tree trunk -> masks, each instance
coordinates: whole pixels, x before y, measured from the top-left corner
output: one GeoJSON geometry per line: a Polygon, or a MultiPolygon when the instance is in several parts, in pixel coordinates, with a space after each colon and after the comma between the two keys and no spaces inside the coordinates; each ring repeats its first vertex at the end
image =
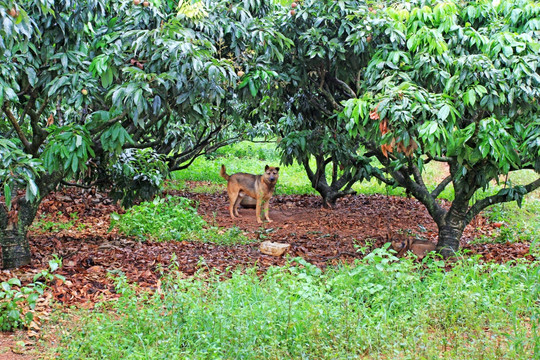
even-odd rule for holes
{"type": "Polygon", "coordinates": [[[1,269],[10,269],[28,265],[31,260],[31,256],[29,244],[26,235],[26,231],[22,234],[16,229],[10,230],[2,229],[0,232],[0,243],[2,259],[1,264],[1,269]]]}
{"type": "Polygon", "coordinates": [[[467,203],[462,201],[455,200],[450,209],[444,217],[444,220],[438,223],[439,237],[437,245],[437,251],[445,258],[452,256],[459,250],[460,240],[467,223],[466,219],[467,203]]]}
{"type": "Polygon", "coordinates": [[[323,157],[317,159],[317,168],[316,173],[312,171],[307,160],[303,162],[307,175],[313,187],[321,196],[323,200],[323,207],[328,208],[332,208],[335,206],[337,199],[351,194],[355,194],[356,192],[349,189],[353,182],[351,174],[344,174],[338,179],[333,179],[332,183],[328,184],[325,171],[326,165],[323,157]],[[348,185],[343,191],[340,189],[347,185],[348,185]]]}
{"type": "Polygon", "coordinates": [[[9,213],[5,204],[0,202],[0,247],[1,251],[0,258],[0,269],[8,269],[28,265],[31,260],[31,255],[30,248],[27,236],[28,229],[34,221],[39,205],[44,197],[56,188],[62,178],[62,174],[59,171],[51,174],[45,173],[35,180],[39,189],[40,197],[33,202],[28,202],[24,196],[19,196],[13,200],[11,211],[9,213]]]}
{"type": "Polygon", "coordinates": [[[446,225],[439,228],[439,239],[437,245],[437,251],[445,258],[453,256],[459,250],[460,242],[461,237],[463,232],[463,228],[451,226],[452,225],[446,225]]]}
{"type": "Polygon", "coordinates": [[[23,197],[16,199],[16,205],[9,214],[4,204],[0,205],[0,237],[1,259],[1,269],[7,269],[14,268],[30,264],[31,259],[30,247],[26,236],[29,227],[32,223],[36,215],[39,204],[39,202],[32,203],[28,201],[23,197]]]}
{"type": "Polygon", "coordinates": [[[337,199],[355,192],[353,191],[349,192],[341,191],[333,182],[330,186],[323,171],[318,179],[310,179],[315,190],[322,196],[323,200],[323,207],[328,208],[332,208],[335,206],[337,199]]]}

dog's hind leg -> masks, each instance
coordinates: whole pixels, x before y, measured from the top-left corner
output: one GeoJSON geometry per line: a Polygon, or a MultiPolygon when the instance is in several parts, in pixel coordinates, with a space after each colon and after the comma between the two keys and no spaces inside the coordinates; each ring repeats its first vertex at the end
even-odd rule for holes
{"type": "Polygon", "coordinates": [[[235,209],[238,199],[240,199],[238,192],[236,192],[228,191],[229,198],[230,202],[229,209],[231,217],[232,218],[234,219],[235,217],[235,212],[237,212],[236,207],[235,209]]]}
{"type": "Polygon", "coordinates": [[[241,216],[238,211],[238,208],[242,200],[243,196],[239,193],[235,202],[234,205],[233,210],[234,208],[234,213],[237,217],[241,217],[241,216]]]}

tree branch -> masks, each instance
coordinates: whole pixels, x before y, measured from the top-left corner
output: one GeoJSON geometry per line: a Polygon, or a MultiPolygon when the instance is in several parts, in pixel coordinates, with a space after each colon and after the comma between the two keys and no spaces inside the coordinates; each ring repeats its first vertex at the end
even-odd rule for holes
{"type": "Polygon", "coordinates": [[[11,111],[7,107],[7,101],[3,106],[2,108],[8,119],[10,121],[18,136],[22,142],[27,152],[31,152],[31,145],[32,145],[27,139],[19,125],[15,117],[11,111]]]}
{"type": "Polygon", "coordinates": [[[348,95],[353,98],[357,98],[357,96],[355,92],[350,88],[348,84],[347,84],[343,81],[337,78],[333,77],[332,78],[347,94],[348,95]]]}
{"type": "MultiPolygon", "coordinates": [[[[92,131],[92,134],[98,134],[103,130],[111,126],[119,120],[123,118],[124,118],[127,114],[126,110],[120,114],[104,123],[99,126],[92,131]]],[[[93,139],[93,143],[94,142],[100,137],[98,136],[93,139]]]]}
{"type": "MultiPolygon", "coordinates": [[[[483,210],[489,206],[494,205],[498,203],[513,201],[515,199],[509,199],[508,194],[504,193],[500,193],[507,189],[502,189],[496,194],[488,197],[476,202],[469,210],[466,215],[466,219],[467,223],[469,222],[483,210]]],[[[540,188],[540,177],[538,179],[524,186],[526,190],[525,194],[527,194],[539,188],[540,188]]]]}
{"type": "Polygon", "coordinates": [[[428,157],[424,164],[426,164],[434,160],[440,162],[444,162],[448,163],[452,161],[453,159],[449,157],[437,156],[428,155],[428,157]]]}
{"type": "Polygon", "coordinates": [[[135,149],[139,149],[152,148],[162,143],[163,142],[160,138],[160,140],[156,140],[152,142],[142,143],[130,144],[126,144],[121,148],[126,149],[131,149],[131,148],[135,149]]]}
{"type": "Polygon", "coordinates": [[[442,191],[450,184],[452,180],[452,176],[450,175],[449,175],[431,192],[431,196],[435,199],[439,196],[442,191]]]}
{"type": "Polygon", "coordinates": [[[321,93],[332,106],[335,110],[339,111],[343,110],[343,106],[340,105],[335,99],[330,92],[331,91],[328,91],[326,86],[319,88],[319,89],[321,93]]]}
{"type": "Polygon", "coordinates": [[[204,152],[202,151],[204,148],[199,150],[197,154],[196,155],[191,157],[190,161],[186,164],[180,166],[174,165],[174,166],[170,168],[170,171],[182,170],[188,168],[195,160],[197,158],[204,155],[216,150],[217,149],[235,142],[242,137],[235,137],[223,141],[212,146],[207,148],[204,152]]]}

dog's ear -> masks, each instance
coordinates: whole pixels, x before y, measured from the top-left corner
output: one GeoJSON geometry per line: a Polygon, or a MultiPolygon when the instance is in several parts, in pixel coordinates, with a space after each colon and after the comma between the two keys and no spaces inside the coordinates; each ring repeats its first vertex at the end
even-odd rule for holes
{"type": "Polygon", "coordinates": [[[266,171],[270,168],[269,167],[267,164],[265,167],[265,171],[266,171]]]}
{"type": "Polygon", "coordinates": [[[276,171],[278,171],[279,173],[280,167],[275,167],[276,171]]]}

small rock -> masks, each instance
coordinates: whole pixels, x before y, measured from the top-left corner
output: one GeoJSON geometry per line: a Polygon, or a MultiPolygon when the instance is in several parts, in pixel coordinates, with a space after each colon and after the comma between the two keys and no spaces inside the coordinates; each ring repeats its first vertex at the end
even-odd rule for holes
{"type": "Polygon", "coordinates": [[[265,241],[260,244],[260,251],[265,254],[275,256],[279,256],[283,255],[290,247],[290,244],[275,243],[270,241],[265,241]]]}

